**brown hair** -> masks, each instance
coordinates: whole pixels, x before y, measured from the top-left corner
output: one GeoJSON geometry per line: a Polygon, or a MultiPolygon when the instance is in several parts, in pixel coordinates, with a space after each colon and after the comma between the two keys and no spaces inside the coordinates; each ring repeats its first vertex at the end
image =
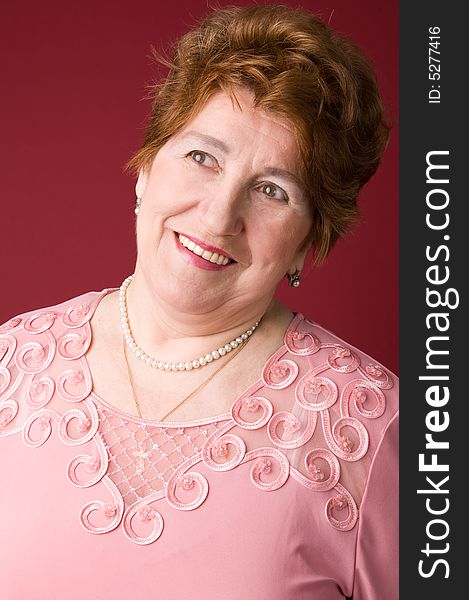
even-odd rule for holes
{"type": "Polygon", "coordinates": [[[281,5],[264,5],[248,7],[228,7],[215,10],[196,27],[178,40],[171,62],[157,55],[157,60],[169,67],[169,74],[164,80],[151,88],[152,113],[144,144],[126,166],[135,172],[148,167],[163,144],[195,116],[215,92],[222,90],[234,96],[235,86],[246,86],[254,95],[254,105],[266,111],[271,111],[291,122],[297,132],[299,172],[309,194],[313,220],[311,234],[316,264],[322,262],[340,236],[344,234],[358,218],[357,197],[361,188],[376,171],[388,137],[389,128],[386,123],[374,72],[367,58],[352,42],[334,32],[310,12],[281,5]]]}

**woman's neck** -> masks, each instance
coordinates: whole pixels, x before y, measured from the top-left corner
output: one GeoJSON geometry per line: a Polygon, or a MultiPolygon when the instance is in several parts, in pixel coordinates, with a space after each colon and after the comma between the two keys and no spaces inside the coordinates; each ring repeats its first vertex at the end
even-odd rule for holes
{"type": "Polygon", "coordinates": [[[168,361],[181,361],[192,360],[198,356],[223,346],[243,333],[261,319],[261,325],[254,335],[258,338],[263,337],[273,327],[278,326],[279,319],[284,324],[292,314],[270,297],[248,306],[223,305],[209,312],[198,314],[193,314],[180,311],[174,306],[169,306],[158,298],[149,288],[144,279],[136,274],[126,292],[129,324],[134,340],[149,356],[168,361]]]}

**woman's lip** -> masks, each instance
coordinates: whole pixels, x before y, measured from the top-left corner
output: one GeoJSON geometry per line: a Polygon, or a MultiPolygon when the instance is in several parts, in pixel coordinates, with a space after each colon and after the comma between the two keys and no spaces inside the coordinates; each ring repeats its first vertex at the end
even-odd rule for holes
{"type": "Polygon", "coordinates": [[[202,241],[197,238],[182,232],[176,232],[175,231],[176,235],[182,235],[195,243],[201,247],[205,250],[216,253],[220,255],[220,254],[236,262],[234,258],[230,254],[223,250],[214,246],[208,244],[202,241]]]}
{"type": "Polygon", "coordinates": [[[234,262],[230,262],[225,265],[219,265],[206,260],[192,252],[182,245],[177,234],[175,234],[175,238],[176,248],[181,254],[184,259],[187,262],[197,267],[201,268],[205,270],[214,271],[220,271],[230,267],[236,263],[234,262]]]}

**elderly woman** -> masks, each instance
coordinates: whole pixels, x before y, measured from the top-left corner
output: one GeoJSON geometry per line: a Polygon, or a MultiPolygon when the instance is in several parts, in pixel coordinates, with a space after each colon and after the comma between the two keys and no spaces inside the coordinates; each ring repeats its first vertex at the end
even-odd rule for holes
{"type": "Polygon", "coordinates": [[[156,89],[151,120],[143,147],[129,163],[137,172],[136,231],[138,255],[134,273],[119,288],[86,293],[61,304],[23,314],[5,323],[0,330],[1,533],[4,598],[157,598],[208,600],[332,600],[349,597],[359,600],[397,599],[396,379],[385,368],[300,314],[294,314],[273,299],[276,286],[284,276],[297,288],[308,250],[319,263],[355,219],[357,194],[376,169],[388,134],[372,68],[356,46],[333,33],[313,14],[280,6],[218,9],[179,41],[167,78],[156,89]]]}

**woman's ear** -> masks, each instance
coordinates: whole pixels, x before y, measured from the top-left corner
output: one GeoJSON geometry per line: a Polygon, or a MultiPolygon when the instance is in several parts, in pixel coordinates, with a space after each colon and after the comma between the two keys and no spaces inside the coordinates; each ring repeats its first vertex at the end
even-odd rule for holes
{"type": "Polygon", "coordinates": [[[147,169],[141,168],[143,169],[140,169],[135,188],[137,198],[142,198],[145,192],[146,187],[148,178],[148,174],[146,170],[147,169]]]}
{"type": "Polygon", "coordinates": [[[303,270],[306,257],[309,251],[312,247],[312,240],[310,235],[308,234],[307,238],[304,241],[300,246],[297,251],[290,267],[288,273],[292,275],[298,270],[299,271],[303,270]]]}

